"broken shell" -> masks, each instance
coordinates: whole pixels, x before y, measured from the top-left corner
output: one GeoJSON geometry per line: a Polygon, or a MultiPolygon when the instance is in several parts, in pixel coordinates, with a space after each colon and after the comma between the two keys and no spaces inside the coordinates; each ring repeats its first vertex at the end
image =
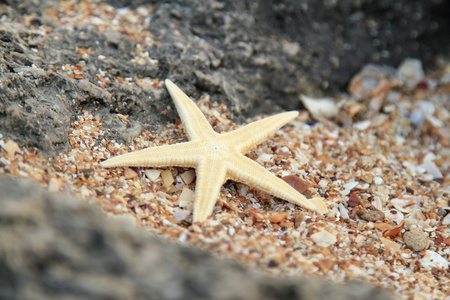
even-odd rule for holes
{"type": "Polygon", "coordinates": [[[311,238],[312,240],[317,246],[322,247],[328,247],[335,244],[337,241],[337,240],[336,236],[329,232],[325,230],[321,230],[323,231],[320,231],[311,235],[311,238]]]}
{"type": "Polygon", "coordinates": [[[392,209],[386,212],[385,211],[386,219],[393,221],[398,224],[402,221],[404,220],[404,214],[401,212],[395,209],[392,209]]]}
{"type": "Polygon", "coordinates": [[[402,221],[398,226],[392,227],[384,231],[383,234],[384,237],[388,237],[390,238],[394,237],[400,233],[403,229],[405,224],[405,221],[402,221]]]}
{"type": "Polygon", "coordinates": [[[155,181],[158,177],[159,178],[161,171],[156,169],[146,169],[144,172],[149,180],[151,181],[155,181]]]}
{"type": "Polygon", "coordinates": [[[417,204],[415,203],[417,202],[406,199],[395,198],[391,200],[391,204],[399,211],[403,212],[404,213],[409,213],[413,211],[417,207],[413,207],[417,204]]]}
{"type": "Polygon", "coordinates": [[[421,61],[417,59],[408,58],[403,60],[399,67],[398,66],[397,74],[399,81],[403,83],[407,88],[412,89],[416,87],[416,86],[425,76],[421,61]]]}
{"type": "Polygon", "coordinates": [[[449,225],[450,223],[450,213],[446,215],[442,221],[442,224],[445,225],[449,225]]]}
{"type": "Polygon", "coordinates": [[[348,209],[341,203],[339,203],[338,208],[342,218],[345,219],[350,219],[348,212],[348,209]]]}
{"type": "Polygon", "coordinates": [[[421,209],[417,209],[413,211],[406,216],[406,219],[409,220],[423,221],[427,219],[426,218],[422,212],[421,209]]]}
{"type": "Polygon", "coordinates": [[[337,104],[331,99],[327,98],[315,99],[301,94],[300,99],[302,103],[309,112],[315,117],[320,117],[328,119],[334,118],[338,114],[339,110],[337,104]]]}
{"type": "Polygon", "coordinates": [[[433,268],[439,269],[443,269],[445,270],[449,268],[449,265],[447,260],[437,253],[433,251],[429,250],[426,250],[425,254],[419,261],[421,265],[424,269],[430,270],[433,268]]]}

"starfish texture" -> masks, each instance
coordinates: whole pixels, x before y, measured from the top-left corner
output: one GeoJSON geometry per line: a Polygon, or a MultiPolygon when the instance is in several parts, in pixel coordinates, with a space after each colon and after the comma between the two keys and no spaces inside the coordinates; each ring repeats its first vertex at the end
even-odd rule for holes
{"type": "Polygon", "coordinates": [[[229,179],[257,188],[274,196],[314,211],[326,212],[326,207],[319,197],[309,200],[283,180],[277,177],[256,162],[244,156],[250,149],[263,141],[277,130],[298,116],[296,111],[282,113],[247,125],[237,130],[221,134],[215,132],[196,104],[173,83],[167,79],[165,83],[187,132],[189,142],[150,148],[118,156],[103,162],[99,165],[106,168],[127,166],[142,167],[163,167],[174,166],[195,168],[197,177],[194,201],[193,222],[203,222],[212,212],[220,193],[221,186],[229,179]]]}

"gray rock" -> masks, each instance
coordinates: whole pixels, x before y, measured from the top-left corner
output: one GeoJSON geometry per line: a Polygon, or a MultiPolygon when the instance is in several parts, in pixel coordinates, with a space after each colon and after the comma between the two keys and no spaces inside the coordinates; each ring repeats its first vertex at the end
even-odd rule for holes
{"type": "Polygon", "coordinates": [[[369,285],[358,282],[339,285],[314,279],[307,279],[274,277],[251,271],[236,263],[216,258],[198,249],[164,242],[150,233],[136,227],[131,218],[105,216],[97,207],[63,194],[50,194],[31,182],[0,176],[0,299],[56,299],[60,300],[73,299],[254,299],[262,300],[277,299],[391,299],[387,293],[369,285]]]}
{"type": "MultiPolygon", "coordinates": [[[[101,34],[94,26],[81,24],[70,28],[56,24],[45,13],[45,8],[57,7],[59,0],[6,0],[7,5],[0,6],[2,20],[0,27],[0,129],[5,139],[13,139],[21,146],[35,146],[45,155],[50,156],[69,149],[67,137],[70,123],[83,110],[88,110],[104,120],[105,138],[127,143],[145,127],[156,127],[178,117],[167,93],[163,88],[144,87],[115,83],[103,89],[96,86],[98,70],[104,71],[108,77],[132,77],[171,78],[189,95],[196,99],[204,91],[211,94],[214,101],[225,103],[233,113],[232,118],[238,123],[246,116],[300,108],[299,93],[314,96],[342,91],[351,77],[365,64],[370,63],[397,65],[404,57],[418,57],[428,66],[437,55],[450,53],[448,36],[450,20],[445,12],[449,10],[450,2],[442,0],[430,1],[383,1],[363,0],[307,1],[288,0],[280,1],[150,1],[154,9],[148,29],[160,46],[148,45],[143,48],[158,64],[137,65],[131,62],[138,42],[123,34],[109,30],[101,34]],[[56,72],[54,67],[79,63],[80,59],[87,61],[83,71],[83,80],[74,80],[56,72]],[[53,29],[49,34],[41,35],[23,26],[25,18],[36,26],[44,25],[53,29]],[[89,58],[84,59],[77,52],[79,48],[94,49],[89,58]],[[112,116],[117,113],[129,116],[128,123],[123,123],[112,116]]],[[[129,6],[134,8],[149,1],[112,0],[108,2],[117,7],[129,6]]]]}

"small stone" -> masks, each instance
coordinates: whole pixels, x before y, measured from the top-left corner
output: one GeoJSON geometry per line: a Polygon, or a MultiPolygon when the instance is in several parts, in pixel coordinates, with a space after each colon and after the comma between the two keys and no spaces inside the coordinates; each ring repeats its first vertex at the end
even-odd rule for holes
{"type": "Polygon", "coordinates": [[[363,219],[369,222],[373,222],[380,221],[384,220],[385,216],[383,212],[373,209],[365,210],[367,209],[362,209],[357,211],[357,215],[363,219]]]}
{"type": "Polygon", "coordinates": [[[311,235],[311,238],[316,245],[320,247],[328,247],[336,243],[338,241],[337,240],[336,236],[332,234],[327,231],[323,230],[324,231],[321,231],[311,235]]]}
{"type": "Polygon", "coordinates": [[[16,152],[21,150],[20,149],[17,143],[12,140],[8,140],[3,146],[3,148],[8,154],[12,155],[16,152]]]}
{"type": "Polygon", "coordinates": [[[309,183],[303,180],[297,176],[295,175],[288,175],[281,178],[300,193],[305,193],[309,188],[309,183]]]}
{"type": "Polygon", "coordinates": [[[135,178],[139,176],[137,172],[130,168],[128,168],[124,171],[124,175],[126,179],[130,179],[135,178]]]}
{"type": "Polygon", "coordinates": [[[288,212],[271,212],[270,214],[269,212],[268,220],[272,223],[279,223],[285,219],[288,215],[288,212]]]}
{"type": "Polygon", "coordinates": [[[430,241],[427,233],[426,233],[420,228],[415,228],[403,234],[403,239],[405,243],[408,247],[414,251],[421,251],[427,248],[429,244],[430,241]]]}

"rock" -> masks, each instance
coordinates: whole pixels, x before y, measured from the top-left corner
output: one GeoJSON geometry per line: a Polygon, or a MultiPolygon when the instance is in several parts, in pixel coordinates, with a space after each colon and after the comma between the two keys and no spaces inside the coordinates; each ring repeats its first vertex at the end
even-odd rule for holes
{"type": "Polygon", "coordinates": [[[392,299],[389,295],[369,285],[356,282],[339,285],[314,279],[275,277],[255,272],[235,263],[219,259],[197,249],[164,242],[147,232],[136,227],[134,219],[123,217],[107,217],[98,208],[64,194],[51,194],[31,182],[0,176],[0,189],[2,193],[0,200],[0,221],[2,225],[0,233],[0,299],[7,299],[95,299],[264,299],[392,299]]]}
{"type": "MultiPolygon", "coordinates": [[[[190,96],[197,98],[204,92],[209,93],[214,101],[224,103],[232,109],[235,121],[240,121],[249,116],[281,109],[290,110],[299,108],[298,95],[307,94],[314,98],[323,98],[327,93],[342,91],[353,74],[367,63],[397,65],[404,57],[416,57],[427,66],[438,53],[449,53],[448,33],[449,23],[444,12],[450,5],[447,1],[324,1],[300,2],[295,0],[242,2],[192,1],[154,1],[151,8],[142,5],[149,2],[122,0],[108,1],[107,13],[98,12],[106,3],[96,6],[95,11],[101,16],[115,15],[116,24],[97,16],[90,16],[89,2],[75,2],[70,5],[64,1],[23,0],[17,1],[8,0],[0,8],[2,19],[0,29],[0,75],[0,129],[5,140],[14,140],[20,147],[35,146],[47,157],[69,150],[68,134],[71,122],[85,109],[104,120],[105,138],[128,143],[145,127],[155,127],[178,118],[167,91],[158,83],[170,76],[190,96]],[[82,10],[87,13],[83,22],[70,22],[70,17],[60,21],[62,15],[73,15],[82,10]],[[131,117],[125,122],[115,117],[116,113],[131,117]],[[122,21],[121,16],[136,9],[136,13],[122,21]],[[127,25],[143,15],[142,22],[127,25]],[[137,34],[146,32],[148,40],[137,34]]],[[[405,67],[404,74],[409,75],[411,68],[405,67]]]]}
{"type": "Polygon", "coordinates": [[[421,251],[427,248],[430,242],[430,240],[427,233],[426,233],[420,228],[414,228],[409,231],[404,233],[403,235],[403,239],[405,243],[408,247],[414,251],[421,251]]]}

